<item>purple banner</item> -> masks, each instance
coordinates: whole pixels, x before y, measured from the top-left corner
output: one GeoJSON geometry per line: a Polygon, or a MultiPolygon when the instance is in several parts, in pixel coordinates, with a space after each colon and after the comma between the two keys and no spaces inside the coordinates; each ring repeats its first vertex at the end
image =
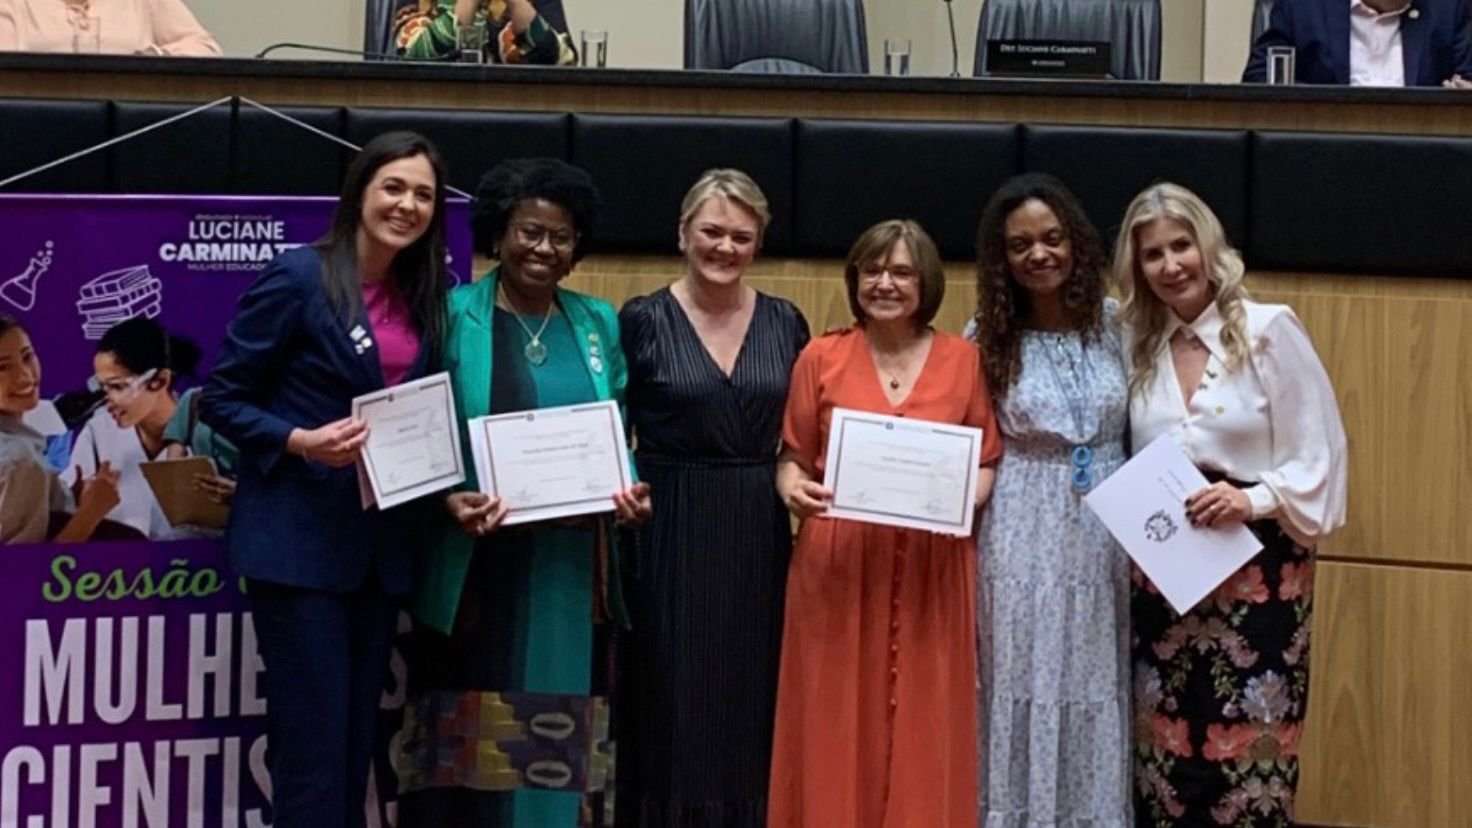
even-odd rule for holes
{"type": "Polygon", "coordinates": [[[0,652],[6,662],[0,674],[0,826],[269,826],[264,755],[264,693],[261,662],[238,582],[225,570],[217,541],[145,542],[61,546],[29,545],[7,547],[5,601],[0,606],[0,652]]]}
{"type": "MultiPolygon", "coordinates": [[[[202,357],[196,377],[175,377],[162,405],[205,379],[241,293],[278,252],[313,241],[327,229],[336,201],[328,198],[0,196],[0,312],[21,320],[41,369],[40,404],[0,424],[0,538],[7,538],[0,618],[0,828],[254,828],[270,825],[269,782],[265,767],[263,674],[244,593],[225,565],[222,542],[194,526],[177,541],[122,540],[67,544],[45,543],[67,520],[81,489],[65,476],[81,464],[84,477],[104,459],[117,471],[120,502],[107,517],[127,534],[130,525],[154,538],[177,535],[148,529],[156,496],[138,468],[147,453],[116,451],[125,438],[84,440],[91,463],[73,451],[84,428],[131,438],[88,388],[99,338],[120,321],[142,316],[199,347],[202,357]]],[[[396,653],[385,690],[379,781],[366,804],[370,828],[393,824],[393,781],[387,756],[404,698],[404,662],[396,653]]],[[[465,201],[449,207],[451,270],[468,279],[471,256],[465,201]]],[[[19,387],[0,377],[0,402],[19,387]]],[[[0,352],[0,376],[8,363],[0,352]]]]}
{"type": "MultiPolygon", "coordinates": [[[[0,312],[18,317],[27,327],[44,366],[43,398],[80,388],[91,375],[96,342],[113,324],[136,315],[159,321],[168,332],[191,339],[204,350],[203,370],[211,365],[240,294],[277,252],[313,241],[326,231],[337,199],[313,197],[52,196],[0,195],[0,312]]],[[[447,227],[451,270],[468,280],[471,257],[467,202],[458,199],[448,204],[447,227]]]]}

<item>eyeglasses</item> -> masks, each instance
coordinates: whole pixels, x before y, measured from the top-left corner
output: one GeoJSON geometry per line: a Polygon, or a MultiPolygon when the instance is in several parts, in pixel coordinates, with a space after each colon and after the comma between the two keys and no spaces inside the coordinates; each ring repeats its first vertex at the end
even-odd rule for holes
{"type": "Polygon", "coordinates": [[[150,369],[143,374],[131,377],[104,380],[96,376],[89,378],[86,385],[90,391],[102,393],[110,397],[128,397],[134,395],[157,375],[157,369],[150,369]]]}
{"type": "Polygon", "coordinates": [[[906,285],[915,283],[919,277],[919,273],[914,268],[907,266],[893,266],[871,263],[860,269],[860,279],[867,284],[878,284],[886,274],[890,277],[891,281],[898,285],[906,285]]]}
{"type": "Polygon", "coordinates": [[[544,240],[548,241],[553,248],[560,251],[569,251],[574,247],[578,239],[576,234],[561,230],[554,230],[538,225],[522,224],[514,227],[519,243],[529,248],[534,248],[541,245],[544,240]]]}

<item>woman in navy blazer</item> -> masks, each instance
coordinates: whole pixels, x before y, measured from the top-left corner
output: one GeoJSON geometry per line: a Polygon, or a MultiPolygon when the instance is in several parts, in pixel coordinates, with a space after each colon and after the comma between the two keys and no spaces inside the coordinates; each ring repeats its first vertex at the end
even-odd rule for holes
{"type": "Polygon", "coordinates": [[[331,229],[318,242],[279,255],[244,295],[202,399],[202,419],[241,448],[241,460],[227,537],[230,564],[246,581],[265,674],[268,709],[268,766],[272,784],[275,828],[362,826],[377,701],[383,686],[400,597],[411,589],[410,529],[415,503],[385,512],[362,508],[354,463],[366,438],[366,424],[349,417],[352,398],[437,369],[445,325],[444,169],[436,149],[420,135],[396,131],[371,140],[349,167],[331,229]]]}

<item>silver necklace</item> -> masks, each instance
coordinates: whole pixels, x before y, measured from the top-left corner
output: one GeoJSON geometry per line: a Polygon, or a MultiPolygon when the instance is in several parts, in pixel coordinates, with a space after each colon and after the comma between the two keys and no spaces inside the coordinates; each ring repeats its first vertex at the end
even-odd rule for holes
{"type": "Polygon", "coordinates": [[[542,343],[540,338],[547,328],[552,316],[552,309],[550,305],[541,325],[535,333],[531,329],[524,321],[505,292],[504,283],[498,286],[508,310],[530,339],[523,351],[525,357],[533,366],[540,366],[545,363],[548,353],[546,346],[542,343]]]}

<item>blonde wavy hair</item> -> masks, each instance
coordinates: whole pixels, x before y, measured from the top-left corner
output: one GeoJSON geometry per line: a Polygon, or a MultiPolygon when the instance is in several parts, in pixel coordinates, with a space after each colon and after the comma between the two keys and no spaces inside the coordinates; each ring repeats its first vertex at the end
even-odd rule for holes
{"type": "Polygon", "coordinates": [[[1138,394],[1155,380],[1155,356],[1164,337],[1169,308],[1158,298],[1143,276],[1138,260],[1137,237],[1140,229],[1154,221],[1166,218],[1177,222],[1188,231],[1200,252],[1205,275],[1213,290],[1215,304],[1224,321],[1220,339],[1227,353],[1226,370],[1235,371],[1248,356],[1244,301],[1249,298],[1243,282],[1245,267],[1239,252],[1230,246],[1218,217],[1195,193],[1179,185],[1167,182],[1153,185],[1136,196],[1127,209],[1116,244],[1113,271],[1122,301],[1121,318],[1134,332],[1129,388],[1131,395],[1138,394]]]}

